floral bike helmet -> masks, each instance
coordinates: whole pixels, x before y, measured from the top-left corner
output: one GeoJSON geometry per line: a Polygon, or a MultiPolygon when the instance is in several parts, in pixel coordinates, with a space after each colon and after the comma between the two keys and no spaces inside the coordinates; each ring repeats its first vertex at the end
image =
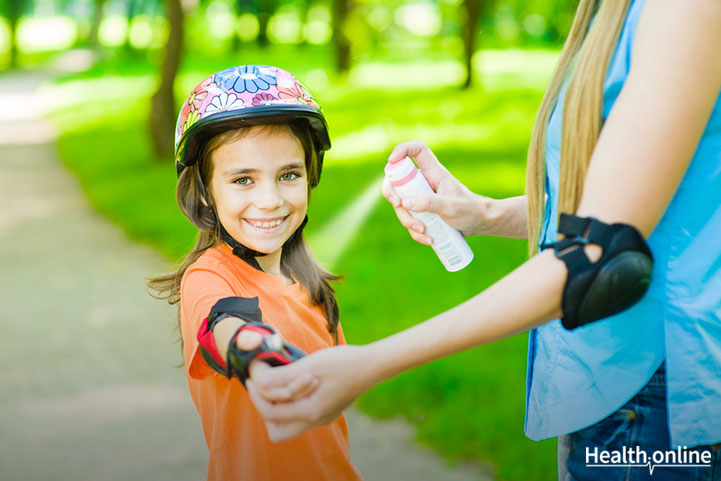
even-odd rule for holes
{"type": "Polygon", "coordinates": [[[175,131],[175,159],[178,176],[184,168],[197,162],[200,148],[210,138],[238,124],[251,126],[259,124],[293,122],[304,122],[310,127],[319,162],[318,171],[322,168],[323,153],[331,147],[326,121],[320,105],[305,86],[289,72],[276,67],[261,65],[243,65],[226,69],[211,75],[193,89],[181,108],[175,131]]]}
{"type": "MultiPolygon", "coordinates": [[[[290,73],[280,68],[262,65],[243,65],[226,69],[211,75],[193,89],[181,108],[175,131],[175,161],[178,175],[188,166],[198,162],[201,147],[210,138],[232,128],[262,124],[296,122],[305,123],[311,132],[318,159],[318,176],[321,171],[324,152],[331,147],[326,121],[320,105],[305,86],[290,73]]],[[[266,255],[241,244],[231,237],[224,227],[218,222],[222,239],[231,246],[234,254],[260,269],[254,257],[266,255]]],[[[307,221],[307,217],[286,244],[303,229],[307,221]]],[[[205,197],[205,189],[196,177],[200,192],[205,197]]]]}

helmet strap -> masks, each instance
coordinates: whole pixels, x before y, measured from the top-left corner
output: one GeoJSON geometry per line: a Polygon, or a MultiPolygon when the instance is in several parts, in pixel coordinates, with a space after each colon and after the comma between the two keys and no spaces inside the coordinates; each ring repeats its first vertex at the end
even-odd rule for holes
{"type": "MultiPolygon", "coordinates": [[[[221,239],[231,248],[234,255],[258,270],[262,270],[262,269],[255,258],[267,255],[267,253],[263,253],[250,248],[240,243],[231,236],[222,225],[216,215],[216,219],[220,232],[221,239]]],[[[308,220],[308,216],[306,215],[300,226],[293,233],[284,243],[282,248],[285,248],[293,240],[295,236],[300,234],[303,230],[308,220]]]]}

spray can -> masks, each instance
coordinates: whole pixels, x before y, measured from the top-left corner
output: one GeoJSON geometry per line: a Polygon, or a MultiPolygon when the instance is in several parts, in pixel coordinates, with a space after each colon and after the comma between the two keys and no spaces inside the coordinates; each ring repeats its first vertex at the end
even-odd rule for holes
{"type": "MultiPolygon", "coordinates": [[[[467,266],[473,258],[473,253],[460,232],[450,226],[436,214],[428,212],[410,212],[410,214],[425,225],[425,232],[433,239],[432,247],[446,269],[451,272],[460,270],[467,266]]],[[[385,174],[393,186],[396,192],[402,199],[419,192],[434,192],[411,158],[405,157],[402,161],[387,164],[385,168],[385,174]]]]}

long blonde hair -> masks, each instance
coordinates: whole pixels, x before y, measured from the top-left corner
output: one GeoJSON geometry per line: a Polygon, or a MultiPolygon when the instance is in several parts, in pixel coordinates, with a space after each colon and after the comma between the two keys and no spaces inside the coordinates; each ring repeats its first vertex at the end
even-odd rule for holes
{"type": "MultiPolygon", "coordinates": [[[[169,304],[177,304],[180,300],[180,290],[182,278],[187,269],[208,249],[223,243],[220,233],[220,225],[211,207],[213,201],[208,187],[212,172],[211,156],[214,151],[223,144],[244,137],[252,127],[237,126],[213,137],[202,146],[199,161],[183,169],[178,179],[176,191],[176,200],[182,212],[199,230],[195,246],[185,257],[176,271],[149,279],[148,286],[157,293],[156,297],[166,299],[169,304]],[[210,206],[203,201],[203,196],[198,186],[200,182],[205,188],[210,206]]],[[[313,302],[324,308],[328,324],[328,331],[338,343],[339,310],[334,290],[330,283],[342,278],[326,270],[312,255],[302,232],[293,237],[283,248],[281,261],[290,271],[297,281],[307,289],[313,302]]],[[[320,175],[320,165],[310,132],[305,125],[290,123],[288,124],[266,124],[261,127],[270,130],[285,130],[298,139],[305,153],[305,159],[309,199],[312,186],[317,185],[320,175]]],[[[178,315],[178,327],[180,327],[180,315],[178,315]]]]}
{"type": "Polygon", "coordinates": [[[536,117],[527,159],[526,192],[528,199],[528,227],[529,255],[533,256],[537,252],[545,205],[544,187],[546,174],[545,167],[545,140],[548,121],[565,80],[569,74],[573,74],[566,94],[563,113],[558,212],[575,213],[581,200],[587,168],[601,130],[603,99],[603,86],[610,61],[622,29],[631,0],[580,0],[572,26],[559,60],[536,117]],[[593,17],[593,25],[588,29],[593,17]]]}

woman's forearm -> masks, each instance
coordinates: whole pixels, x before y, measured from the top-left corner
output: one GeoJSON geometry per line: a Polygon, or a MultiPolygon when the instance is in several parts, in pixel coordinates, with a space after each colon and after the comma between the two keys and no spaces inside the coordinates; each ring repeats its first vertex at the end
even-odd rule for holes
{"type": "Polygon", "coordinates": [[[520,196],[503,199],[494,199],[483,197],[479,195],[477,200],[480,213],[477,218],[484,219],[473,234],[476,235],[487,235],[513,238],[528,239],[527,221],[528,209],[527,195],[520,196]]]}
{"type": "Polygon", "coordinates": [[[475,346],[487,343],[525,331],[561,316],[561,299],[567,273],[565,265],[549,249],[534,257],[489,288],[460,305],[431,319],[392,336],[362,347],[365,351],[364,357],[369,360],[370,384],[375,384],[409,369],[475,346]]]}

